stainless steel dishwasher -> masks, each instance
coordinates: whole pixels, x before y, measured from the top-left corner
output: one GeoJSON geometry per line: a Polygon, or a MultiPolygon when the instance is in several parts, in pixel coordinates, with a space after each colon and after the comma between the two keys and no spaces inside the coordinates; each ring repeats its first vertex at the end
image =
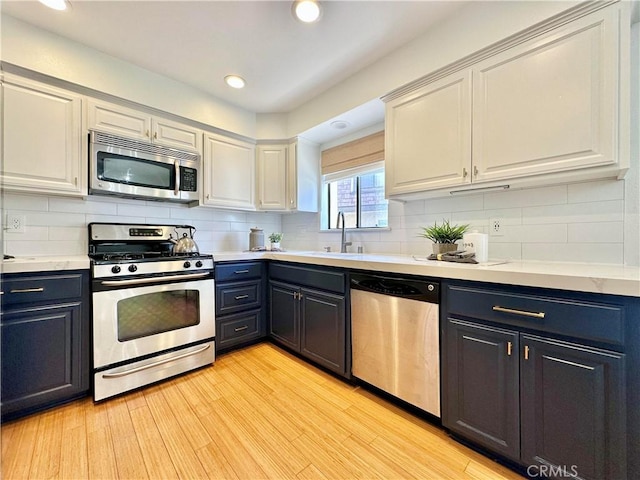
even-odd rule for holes
{"type": "Polygon", "coordinates": [[[439,283],[361,274],[351,274],[352,365],[353,376],[440,418],[439,306],[439,283]]]}

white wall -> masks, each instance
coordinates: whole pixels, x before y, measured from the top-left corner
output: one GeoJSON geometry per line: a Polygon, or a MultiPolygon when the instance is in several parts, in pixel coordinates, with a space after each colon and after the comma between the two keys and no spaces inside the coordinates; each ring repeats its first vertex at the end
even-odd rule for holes
{"type": "MultiPolygon", "coordinates": [[[[354,242],[349,251],[355,252],[358,245],[363,245],[365,253],[407,254],[425,256],[431,253],[431,242],[417,236],[423,226],[429,226],[446,219],[459,224],[468,224],[482,232],[489,233],[489,218],[496,217],[503,219],[503,236],[489,236],[489,258],[535,261],[557,261],[638,265],[637,256],[625,258],[624,230],[625,212],[625,181],[600,181],[576,184],[415,201],[406,203],[389,202],[389,231],[347,233],[347,240],[354,242]]],[[[319,214],[296,214],[283,217],[284,248],[303,250],[321,250],[325,246],[331,246],[333,251],[339,251],[340,233],[318,233],[319,214]]],[[[627,239],[629,252],[640,250],[640,239],[627,239]]]]}
{"type": "Polygon", "coordinates": [[[16,256],[83,255],[88,251],[87,224],[91,222],[151,223],[164,224],[187,224],[195,226],[197,230],[194,237],[201,253],[217,253],[225,251],[240,251],[249,249],[249,228],[257,226],[263,228],[266,236],[273,232],[281,231],[281,215],[259,212],[245,212],[197,207],[190,208],[179,204],[159,202],[121,199],[101,196],[91,196],[86,199],[4,193],[3,208],[9,213],[25,216],[26,229],[24,234],[4,232],[4,253],[16,256]]]}

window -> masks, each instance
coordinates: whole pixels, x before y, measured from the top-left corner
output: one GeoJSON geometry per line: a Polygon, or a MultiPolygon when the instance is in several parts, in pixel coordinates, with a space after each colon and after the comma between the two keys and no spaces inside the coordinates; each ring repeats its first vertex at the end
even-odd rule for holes
{"type": "Polygon", "coordinates": [[[345,228],[388,228],[388,202],[385,198],[385,182],[384,168],[377,164],[367,169],[362,169],[349,175],[348,171],[325,176],[323,187],[323,202],[322,229],[336,229],[338,213],[343,211],[345,219],[345,228]]]}

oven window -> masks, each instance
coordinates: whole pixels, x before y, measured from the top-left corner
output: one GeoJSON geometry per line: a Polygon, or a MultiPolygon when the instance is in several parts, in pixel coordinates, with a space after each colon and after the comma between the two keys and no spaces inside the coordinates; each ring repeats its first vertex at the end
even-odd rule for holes
{"type": "Polygon", "coordinates": [[[117,305],[118,327],[118,340],[122,342],[196,325],[200,323],[199,306],[199,290],[172,290],[140,295],[120,300],[117,305]]]}
{"type": "Polygon", "coordinates": [[[98,179],[113,182],[137,186],[167,189],[172,189],[175,182],[175,167],[171,164],[169,164],[103,152],[98,152],[97,165],[97,171],[98,179]]]}

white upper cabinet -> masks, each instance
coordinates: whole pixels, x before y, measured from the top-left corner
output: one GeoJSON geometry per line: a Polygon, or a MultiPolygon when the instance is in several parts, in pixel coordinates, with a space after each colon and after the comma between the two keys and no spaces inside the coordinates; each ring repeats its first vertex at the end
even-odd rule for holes
{"type": "Polygon", "coordinates": [[[258,145],[257,152],[258,190],[258,209],[272,211],[295,211],[318,212],[318,196],[320,177],[319,173],[320,153],[320,146],[301,137],[290,143],[279,143],[258,145]]]}
{"type": "Polygon", "coordinates": [[[203,161],[204,167],[202,204],[214,207],[245,210],[255,210],[255,146],[249,143],[215,134],[206,134],[204,142],[204,154],[203,161]]]}
{"type": "Polygon", "coordinates": [[[202,143],[203,135],[201,130],[182,123],[176,122],[162,117],[152,116],[145,112],[98,100],[90,99],[88,103],[88,128],[144,141],[156,143],[181,150],[192,151],[202,154],[202,143]]]}
{"type": "Polygon", "coordinates": [[[83,196],[87,194],[87,142],[83,139],[81,118],[82,110],[82,100],[80,96],[70,92],[11,75],[5,75],[3,83],[3,113],[2,117],[3,139],[3,154],[2,185],[4,189],[24,192],[83,196]]]}
{"type": "Polygon", "coordinates": [[[288,148],[286,144],[284,145],[258,145],[257,150],[258,192],[258,207],[263,210],[285,210],[287,207],[287,166],[288,148]]]}
{"type": "Polygon", "coordinates": [[[615,5],[586,15],[576,8],[576,19],[568,23],[565,18],[540,26],[476,54],[390,94],[386,98],[386,155],[387,195],[392,197],[427,192],[437,195],[448,195],[451,191],[504,186],[531,186],[589,179],[621,177],[629,167],[628,144],[628,63],[620,60],[626,58],[624,43],[619,40],[622,6],[615,5]]]}
{"type": "Polygon", "coordinates": [[[385,167],[387,196],[459,185],[470,182],[471,142],[471,71],[460,72],[425,86],[405,96],[392,100],[386,104],[385,152],[387,160],[385,167]]]}
{"type": "Polygon", "coordinates": [[[525,175],[540,174],[613,164],[617,161],[614,148],[617,133],[616,108],[618,95],[617,32],[617,20],[611,11],[606,14],[583,18],[540,39],[535,39],[492,57],[474,66],[473,91],[473,151],[474,181],[509,179],[525,175]]]}
{"type": "Polygon", "coordinates": [[[287,182],[287,208],[292,211],[313,212],[317,212],[319,203],[320,169],[320,162],[321,154],[319,145],[299,136],[296,140],[288,145],[287,182]]]}

